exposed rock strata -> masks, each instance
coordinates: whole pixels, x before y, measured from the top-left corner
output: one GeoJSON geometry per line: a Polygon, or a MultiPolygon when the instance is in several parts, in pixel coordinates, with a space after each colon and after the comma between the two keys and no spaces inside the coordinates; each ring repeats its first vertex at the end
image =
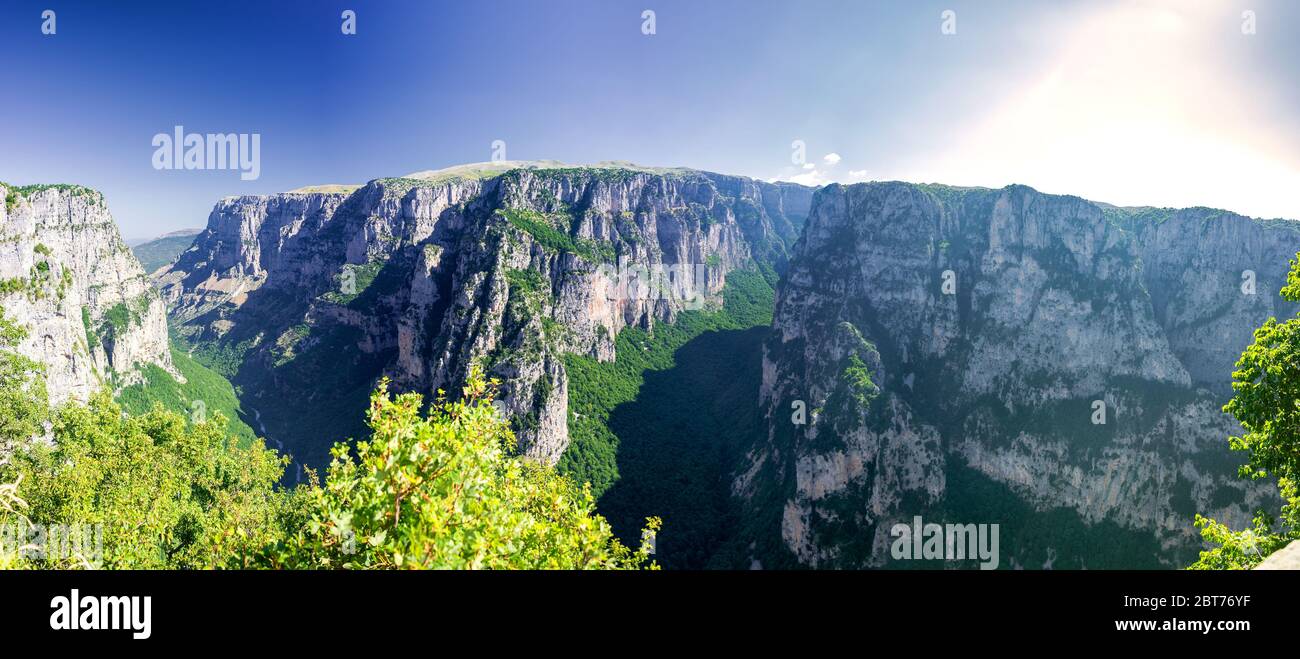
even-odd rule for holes
{"type": "Polygon", "coordinates": [[[972,469],[1043,511],[1066,508],[1088,525],[1104,521],[1153,533],[1165,548],[1184,550],[1197,542],[1191,519],[1194,510],[1242,523],[1268,490],[1238,481],[1225,439],[1237,428],[1222,412],[1233,361],[1266,317],[1295,312],[1277,296],[1290,256],[1300,247],[1296,223],[1255,221],[1222,212],[1119,209],[1015,186],[997,190],[875,183],[820,189],[779,290],[773,332],[765,352],[761,405],[766,409],[771,433],[756,445],[734,487],[754,508],[780,506],[779,534],[796,561],[817,566],[873,566],[888,562],[891,525],[921,512],[952,509],[946,498],[954,468],[972,469]],[[1257,273],[1254,295],[1240,286],[1246,268],[1257,273]],[[809,410],[805,425],[791,417],[797,405],[809,410]],[[1104,402],[1105,424],[1095,415],[1104,402]]]}
{"type": "Polygon", "coordinates": [[[180,378],[171,362],[165,307],[139,263],[123,242],[101,193],[77,186],[32,186],[20,188],[0,184],[0,194],[6,201],[0,212],[0,280],[5,284],[0,295],[0,304],[9,316],[27,328],[29,334],[17,351],[44,364],[47,390],[54,405],[69,400],[85,401],[101,385],[121,386],[138,380],[140,366],[155,363],[180,378]]]}
{"type": "MultiPolygon", "coordinates": [[[[503,382],[501,405],[514,420],[522,451],[548,463],[557,460],[567,444],[567,380],[562,355],[569,352],[613,359],[615,335],[623,328],[671,320],[683,309],[716,302],[728,272],[743,266],[781,267],[811,200],[810,189],[686,170],[649,170],[612,166],[595,168],[523,167],[506,171],[459,170],[373,181],[355,191],[235,197],[218,202],[204,231],[174,265],[155,276],[190,342],[236,354],[235,382],[255,397],[285,396],[285,368],[320,345],[330,345],[342,366],[374,363],[373,375],[390,377],[398,388],[431,394],[461,386],[470,363],[482,363],[503,382]],[[636,285],[659,273],[673,275],[662,295],[636,285]],[[327,338],[341,326],[352,330],[345,342],[327,338]]],[[[288,448],[320,458],[322,446],[335,436],[288,448]]]]}

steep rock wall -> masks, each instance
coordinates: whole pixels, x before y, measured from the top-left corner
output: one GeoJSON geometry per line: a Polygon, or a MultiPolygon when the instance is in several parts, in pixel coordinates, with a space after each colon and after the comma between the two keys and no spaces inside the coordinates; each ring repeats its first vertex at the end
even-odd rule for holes
{"type": "Polygon", "coordinates": [[[969,472],[1007,489],[1039,511],[1071,510],[1085,526],[1106,522],[1153,535],[1162,547],[1186,553],[1197,544],[1191,517],[1197,510],[1240,522],[1265,501],[1266,487],[1239,482],[1225,440],[1235,426],[1220,410],[1234,358],[1250,340],[1249,330],[1283,307],[1276,295],[1288,255],[1300,247],[1300,234],[1290,224],[1275,227],[1233,216],[1214,221],[1183,212],[1160,224],[1078,198],[1045,195],[1019,185],[997,190],[877,183],[819,190],[807,224],[779,288],[772,336],[766,346],[761,404],[767,411],[770,434],[755,446],[734,485],[756,515],[767,509],[781,510],[769,529],[798,563],[856,568],[888,563],[891,527],[924,511],[939,515],[954,508],[948,497],[952,477],[969,472]],[[1256,296],[1243,294],[1239,272],[1249,264],[1262,273],[1256,296]]]}
{"type": "Polygon", "coordinates": [[[14,187],[0,184],[5,203],[0,210],[0,280],[5,284],[0,295],[0,305],[30,332],[18,351],[45,365],[46,386],[53,404],[69,400],[85,401],[96,388],[107,384],[121,386],[138,380],[140,365],[155,363],[180,378],[171,361],[164,304],[150,284],[146,274],[124,243],[100,192],[69,185],[14,187]]]}
{"type": "MultiPolygon", "coordinates": [[[[331,348],[350,386],[370,387],[379,374],[391,378],[399,388],[431,394],[460,387],[472,362],[482,363],[503,382],[500,406],[514,421],[522,451],[540,460],[554,463],[567,445],[567,378],[561,356],[568,351],[612,360],[616,333],[630,325],[650,327],[686,309],[716,302],[728,272],[739,267],[780,268],[811,199],[805,188],[685,170],[559,167],[449,176],[376,180],[352,192],[289,194],[225,199],[214,208],[207,228],[173,266],[155,275],[188,341],[230,359],[233,379],[254,398],[313,397],[319,393],[288,374],[318,351],[331,348]]],[[[269,427],[269,435],[290,437],[289,450],[319,463],[326,438],[292,437],[292,429],[269,427]]]]}

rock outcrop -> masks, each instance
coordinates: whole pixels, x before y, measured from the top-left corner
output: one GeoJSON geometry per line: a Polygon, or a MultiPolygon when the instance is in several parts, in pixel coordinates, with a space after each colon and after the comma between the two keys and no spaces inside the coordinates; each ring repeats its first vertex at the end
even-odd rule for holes
{"type": "Polygon", "coordinates": [[[1270,555],[1254,569],[1261,570],[1300,570],[1300,541],[1293,541],[1292,543],[1270,555]]]}
{"type": "Polygon", "coordinates": [[[1194,383],[1224,396],[1231,396],[1230,374],[1244,347],[1251,342],[1254,330],[1268,317],[1293,318],[1300,306],[1276,295],[1285,283],[1290,261],[1297,253],[1297,222],[1285,220],[1256,220],[1216,209],[1106,209],[1108,216],[1134,236],[1141,260],[1144,283],[1150,293],[1156,318],[1163,328],[1170,345],[1194,383]]]}
{"type": "MultiPolygon", "coordinates": [[[[230,364],[229,375],[259,405],[270,437],[310,463],[322,463],[334,428],[302,426],[301,417],[276,419],[270,410],[295,408],[319,418],[323,407],[346,407],[329,389],[368,390],[379,376],[389,377],[400,390],[455,392],[475,362],[503,381],[500,408],[513,419],[521,451],[552,464],[567,446],[567,379],[562,354],[573,353],[613,359],[615,335],[626,326],[652,327],[685,309],[715,302],[729,272],[740,267],[782,268],[812,197],[808,188],[686,170],[652,170],[623,165],[576,168],[518,163],[507,167],[486,164],[374,181],[355,189],[228,198],[217,204],[193,247],[155,276],[188,342],[230,364]]],[[[358,420],[364,407],[358,404],[346,411],[358,420]]]]}
{"type": "MultiPolygon", "coordinates": [[[[1045,195],[1020,185],[996,190],[888,183],[826,186],[817,192],[808,221],[778,291],[773,331],[765,350],[761,404],[767,411],[770,435],[757,443],[734,485],[754,515],[768,514],[785,550],[803,565],[856,567],[888,564],[892,526],[924,512],[936,517],[968,509],[969,501],[954,501],[953,478],[1006,490],[1038,512],[1067,511],[1085,527],[1106,523],[1152,535],[1173,561],[1186,560],[1197,539],[1191,521],[1194,511],[1241,523],[1265,501],[1266,486],[1238,481],[1225,438],[1237,428],[1222,412],[1233,362],[1268,315],[1294,312],[1276,294],[1285,278],[1288,257],[1300,249],[1300,226],[1286,221],[1257,221],[1221,212],[1118,209],[1071,197],[1045,195]],[[1243,287],[1243,270],[1252,270],[1255,288],[1243,287]]],[[[996,519],[948,519],[956,523],[999,523],[996,519]]]]}
{"type": "Polygon", "coordinates": [[[140,366],[155,363],[181,379],[171,362],[165,306],[139,264],[122,240],[101,193],[86,188],[66,185],[16,187],[0,184],[5,203],[0,210],[0,308],[28,329],[28,335],[17,351],[45,365],[46,386],[53,405],[69,400],[85,401],[101,385],[120,386],[138,381],[140,366]]]}

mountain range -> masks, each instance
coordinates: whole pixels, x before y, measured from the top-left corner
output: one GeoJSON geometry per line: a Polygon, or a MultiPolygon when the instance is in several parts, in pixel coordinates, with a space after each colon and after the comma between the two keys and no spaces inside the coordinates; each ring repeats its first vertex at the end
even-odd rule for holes
{"type": "Polygon", "coordinates": [[[100,194],[77,186],[4,186],[0,307],[34,331],[19,350],[47,365],[52,399],[81,400],[103,385],[133,404],[222,410],[244,438],[256,435],[294,458],[291,482],[326,464],[334,440],[363,437],[366,397],[382,377],[402,391],[456,392],[474,362],[502,382],[498,409],[511,420],[521,453],[591,485],[602,513],[629,540],[651,514],[665,519],[656,557],[667,567],[967,567],[959,561],[902,563],[889,557],[890,528],[914,518],[1001,525],[1005,568],[1175,567],[1191,561],[1200,545],[1190,520],[1197,511],[1240,526],[1254,509],[1271,505],[1265,485],[1240,481],[1225,438],[1238,428],[1220,409],[1230,395],[1232,365],[1261,322],[1298,311],[1276,294],[1300,245],[1300,224],[1209,209],[1124,208],[1015,186],[993,189],[887,182],[811,187],[677,168],[645,168],[622,162],[576,167],[548,161],[475,164],[352,185],[315,186],[281,194],[222,198],[198,234],[168,238],[174,258],[146,270],[123,244],[100,194]]]}

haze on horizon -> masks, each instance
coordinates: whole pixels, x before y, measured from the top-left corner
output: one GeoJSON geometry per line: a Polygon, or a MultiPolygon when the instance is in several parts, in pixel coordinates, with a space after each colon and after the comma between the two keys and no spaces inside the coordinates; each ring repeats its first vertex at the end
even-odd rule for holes
{"type": "Polygon", "coordinates": [[[1300,46],[1290,37],[1300,22],[1300,5],[1279,0],[1240,4],[1224,0],[1071,1],[1054,3],[894,2],[589,1],[562,3],[500,1],[475,3],[347,2],[346,7],[305,2],[202,5],[59,3],[57,35],[40,34],[42,3],[20,1],[0,11],[0,53],[8,63],[0,79],[16,100],[0,108],[0,179],[14,183],[71,182],[102,189],[126,237],[143,237],[203,224],[213,203],[222,196],[284,191],[315,184],[350,183],[490,159],[493,141],[503,140],[510,160],[629,161],[648,166],[677,166],[813,184],[891,179],[995,187],[1013,183],[1120,205],[1214,206],[1254,216],[1300,218],[1300,46]],[[261,134],[261,177],[244,182],[232,171],[157,171],[151,165],[151,137],[179,125],[196,132],[261,134]],[[340,33],[342,7],[357,11],[357,35],[340,33]],[[644,9],[655,10],[655,35],[642,34],[644,9]],[[943,11],[956,14],[956,34],[942,35],[943,11]],[[791,162],[794,141],[806,144],[807,164],[791,162]],[[1254,12],[1254,34],[1243,33],[1246,8],[1254,12]]]}

